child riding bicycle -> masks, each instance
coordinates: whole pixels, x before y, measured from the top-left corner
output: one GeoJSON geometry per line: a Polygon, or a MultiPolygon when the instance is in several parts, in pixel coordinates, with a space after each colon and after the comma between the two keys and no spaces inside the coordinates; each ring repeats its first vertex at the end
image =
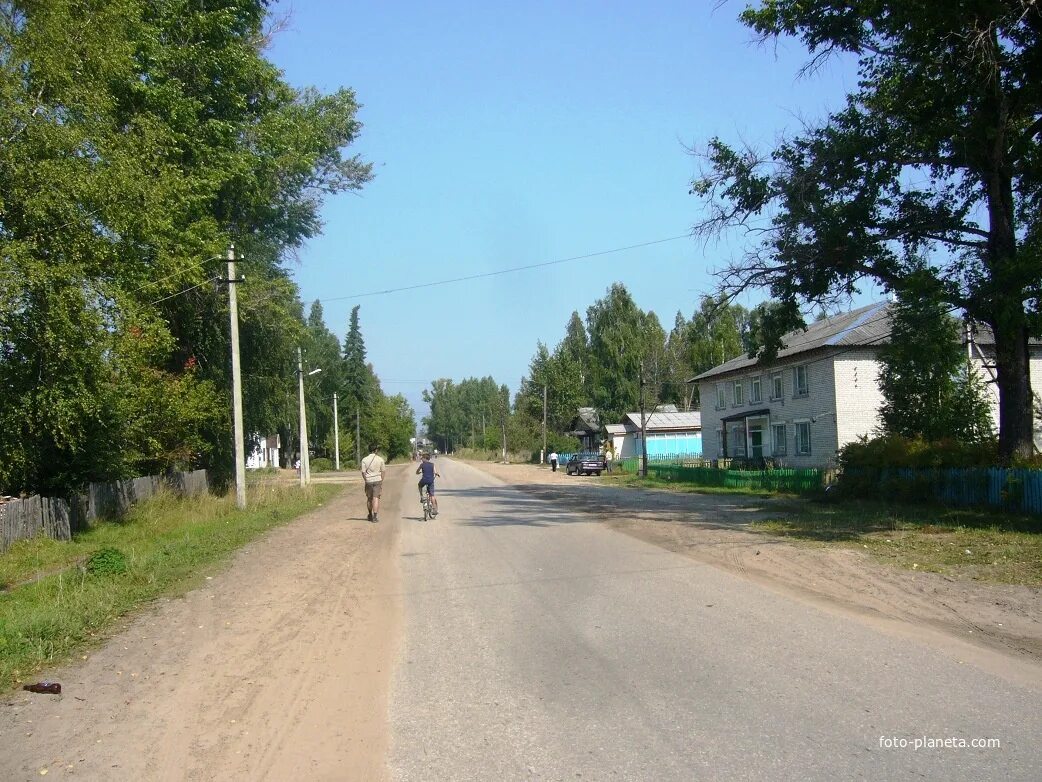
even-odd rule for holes
{"type": "Polygon", "coordinates": [[[418,487],[422,501],[425,485],[432,509],[432,515],[437,515],[438,510],[437,501],[435,497],[434,487],[435,477],[441,477],[431,459],[430,453],[423,453],[421,462],[416,470],[416,474],[422,474],[421,478],[418,483],[418,487]]]}

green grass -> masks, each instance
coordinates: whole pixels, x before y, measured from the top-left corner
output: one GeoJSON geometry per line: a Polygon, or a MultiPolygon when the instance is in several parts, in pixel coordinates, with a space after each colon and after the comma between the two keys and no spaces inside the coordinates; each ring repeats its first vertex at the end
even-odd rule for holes
{"type": "Polygon", "coordinates": [[[124,521],[100,523],[66,543],[43,538],[18,542],[0,557],[0,682],[1,693],[41,668],[60,661],[103,638],[116,620],[141,604],[160,596],[183,593],[197,583],[205,567],[225,560],[229,554],[268,529],[280,525],[328,500],[342,487],[326,485],[308,488],[268,486],[251,493],[247,510],[236,509],[233,495],[221,498],[203,496],[184,500],[165,493],[135,507],[124,521]]]}
{"type": "Polygon", "coordinates": [[[816,545],[829,545],[861,549],[883,562],[912,570],[939,573],[948,576],[996,583],[1019,584],[1036,587],[1042,586],[1042,518],[979,510],[957,509],[926,505],[894,505],[865,501],[844,501],[831,503],[802,503],[792,514],[752,524],[757,530],[816,545]]]}
{"type": "Polygon", "coordinates": [[[742,487],[709,487],[675,481],[664,480],[650,475],[644,478],[637,474],[615,472],[610,475],[602,474],[602,481],[610,485],[627,487],[663,489],[683,493],[730,495],[740,495],[760,498],[783,497],[793,497],[797,495],[742,487]]]}

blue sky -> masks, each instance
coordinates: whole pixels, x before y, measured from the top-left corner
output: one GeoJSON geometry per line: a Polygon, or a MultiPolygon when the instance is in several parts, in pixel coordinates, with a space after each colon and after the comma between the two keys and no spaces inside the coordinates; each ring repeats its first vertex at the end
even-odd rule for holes
{"type": "Polygon", "coordinates": [[[700,202],[687,191],[698,162],[686,151],[715,135],[766,146],[805,120],[820,119],[857,85],[850,63],[833,63],[809,77],[797,75],[808,55],[795,40],[762,47],[736,19],[745,2],[455,2],[335,2],[331,0],[298,0],[274,6],[291,17],[267,53],[292,84],[330,91],[346,85],[357,92],[364,129],[353,151],[375,164],[375,179],[358,195],[341,195],[325,203],[325,232],[304,247],[293,270],[306,305],[320,298],[328,327],[342,339],[351,307],[358,303],[368,354],[388,393],[404,392],[421,416],[425,411],[419,395],[433,377],[491,376],[515,389],[540,339],[554,347],[573,309],[581,313],[615,281],[624,282],[641,308],[654,310],[668,330],[678,309],[690,316],[700,296],[713,290],[712,272],[739,246],[738,239],[708,245],[692,237],[540,269],[412,291],[356,298],[359,294],[538,263],[685,235],[700,216],[700,202]]]}

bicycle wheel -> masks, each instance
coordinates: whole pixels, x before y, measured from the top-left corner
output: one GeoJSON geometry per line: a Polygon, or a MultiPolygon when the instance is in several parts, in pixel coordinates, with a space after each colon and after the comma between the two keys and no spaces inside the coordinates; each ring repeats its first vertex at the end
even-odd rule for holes
{"type": "Polygon", "coordinates": [[[423,518],[424,522],[429,521],[430,517],[430,504],[429,495],[425,488],[422,493],[421,502],[424,517],[423,518]]]}

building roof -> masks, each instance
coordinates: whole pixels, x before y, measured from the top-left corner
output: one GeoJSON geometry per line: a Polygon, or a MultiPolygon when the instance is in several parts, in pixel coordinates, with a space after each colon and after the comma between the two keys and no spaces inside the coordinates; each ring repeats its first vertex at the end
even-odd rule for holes
{"type": "MultiPolygon", "coordinates": [[[[848,348],[862,346],[881,346],[887,344],[890,334],[890,302],[878,302],[839,315],[810,324],[805,330],[796,330],[782,336],[783,349],[779,350],[777,357],[778,361],[809,351],[830,348],[848,348]]],[[[760,359],[741,355],[691,378],[688,382],[698,381],[759,365],[760,359]]],[[[987,325],[975,322],[972,339],[977,345],[994,346],[995,342],[993,333],[987,325]]],[[[1032,346],[1041,344],[1039,339],[1032,338],[1028,341],[1032,346]]]]}
{"type": "Polygon", "coordinates": [[[599,414],[595,408],[591,407],[579,407],[577,414],[572,420],[571,424],[573,428],[579,431],[596,432],[600,430],[600,423],[599,414]]]}
{"type": "MultiPolygon", "coordinates": [[[[670,412],[661,411],[646,413],[646,427],[649,431],[668,430],[688,430],[701,429],[701,415],[700,411],[682,412],[670,412]]],[[[621,424],[628,430],[632,427],[639,431],[641,424],[641,416],[640,412],[626,414],[621,424]]]]}
{"type": "MultiPolygon", "coordinates": [[[[889,317],[889,302],[878,302],[855,310],[810,324],[805,330],[795,330],[781,337],[783,347],[777,354],[779,360],[813,350],[830,347],[847,347],[884,344],[890,332],[889,317]]],[[[761,360],[742,355],[717,366],[692,378],[690,382],[702,380],[757,365],[761,360]]]]}
{"type": "Polygon", "coordinates": [[[628,430],[627,426],[623,424],[609,424],[605,426],[606,432],[610,435],[624,435],[628,430]]]}

